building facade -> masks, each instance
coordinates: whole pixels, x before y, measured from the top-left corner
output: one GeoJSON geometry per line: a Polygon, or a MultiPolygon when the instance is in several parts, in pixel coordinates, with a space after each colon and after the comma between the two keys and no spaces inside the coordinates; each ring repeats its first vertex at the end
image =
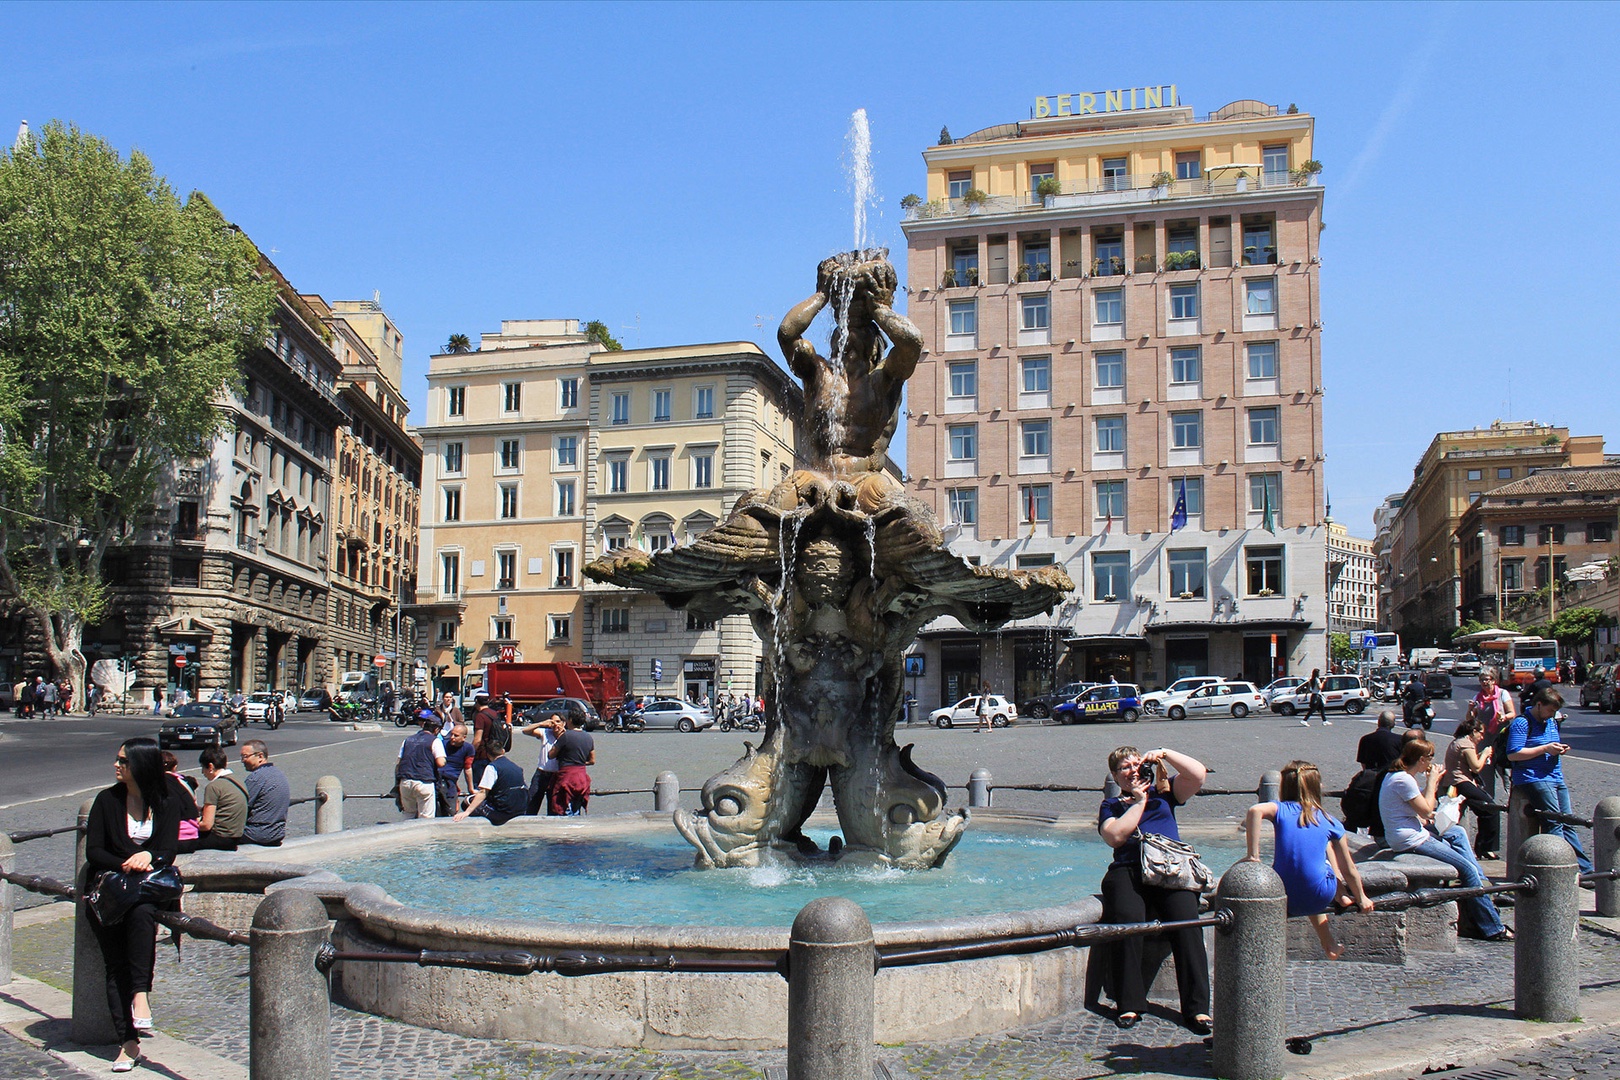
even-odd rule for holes
{"type": "Polygon", "coordinates": [[[1387,496],[1373,515],[1374,530],[1373,549],[1377,587],[1377,630],[1390,631],[1392,623],[1392,591],[1394,579],[1393,563],[1394,553],[1394,530],[1399,510],[1405,498],[1404,491],[1387,496]]]}
{"type": "Polygon", "coordinates": [[[1328,528],[1328,563],[1327,580],[1329,587],[1328,625],[1330,633],[1342,633],[1375,628],[1377,624],[1378,581],[1372,540],[1350,536],[1345,526],[1330,521],[1328,528]]]}
{"type": "Polygon", "coordinates": [[[1489,428],[1437,433],[1415,467],[1413,479],[1392,522],[1388,564],[1391,628],[1401,635],[1403,647],[1448,643],[1464,600],[1459,527],[1466,510],[1490,491],[1547,469],[1603,464],[1602,436],[1570,436],[1568,429],[1529,421],[1494,421],[1489,428]]]}
{"type": "Polygon", "coordinates": [[[336,431],[326,643],[335,680],[348,671],[371,671],[405,689],[415,684],[416,622],[403,613],[414,608],[422,455],[420,445],[406,427],[409,405],[401,391],[403,352],[402,336],[377,301],[337,301],[329,304],[316,295],[304,297],[332,333],[332,349],[340,364],[337,400],[346,420],[336,431]]]}
{"type": "Polygon", "coordinates": [[[953,550],[988,566],[1064,565],[1080,588],[1055,616],[981,639],[947,620],[924,629],[922,700],[950,700],[985,681],[1020,698],[1071,678],[1163,684],[1187,674],[1214,673],[1266,682],[1275,674],[1323,666],[1326,658],[1326,532],[1323,520],[1319,249],[1323,195],[1312,156],[1313,118],[1253,101],[1236,102],[1200,120],[1167,88],[1154,88],[1129,109],[1130,95],[1097,94],[1104,112],[1047,103],[1046,116],[996,127],[925,150],[927,195],[912,202],[903,226],[908,242],[909,314],[927,345],[909,389],[908,489],[950,524],[953,550]]]}

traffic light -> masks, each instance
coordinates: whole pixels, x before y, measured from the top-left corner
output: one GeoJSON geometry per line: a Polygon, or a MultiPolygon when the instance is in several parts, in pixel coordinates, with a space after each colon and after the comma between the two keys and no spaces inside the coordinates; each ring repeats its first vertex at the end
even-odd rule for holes
{"type": "Polygon", "coordinates": [[[456,665],[464,667],[471,662],[473,651],[469,646],[463,645],[456,645],[453,651],[453,658],[456,665]]]}

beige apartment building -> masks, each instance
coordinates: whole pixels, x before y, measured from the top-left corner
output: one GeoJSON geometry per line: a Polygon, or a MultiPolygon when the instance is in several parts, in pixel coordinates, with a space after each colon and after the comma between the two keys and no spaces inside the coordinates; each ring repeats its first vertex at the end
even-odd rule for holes
{"type": "Polygon", "coordinates": [[[723,519],[745,490],[778,482],[793,466],[800,392],[789,376],[753,344],[737,342],[636,350],[606,350],[570,320],[503,320],[500,333],[483,335],[478,351],[435,355],[429,366],[428,424],[422,426],[424,500],[417,609],[426,629],[418,652],[442,679],[459,675],[451,657],[457,643],[474,649],[469,671],[499,658],[504,646],[518,659],[606,662],[621,665],[633,693],[652,693],[651,660],[661,661],[660,692],[690,694],[754,690],[761,652],[747,618],[738,616],[713,625],[692,620],[650,596],[582,581],[582,565],[603,553],[633,545],[652,552],[685,542],[723,519]]]}
{"type": "Polygon", "coordinates": [[[346,671],[373,671],[405,690],[415,686],[416,622],[406,612],[415,606],[422,447],[405,427],[410,407],[402,392],[403,338],[377,300],[327,302],[315,294],[302,297],[318,313],[332,334],[331,349],[341,366],[336,400],[347,420],[336,429],[335,475],[332,483],[330,577],[326,640],[334,685],[346,671]],[[379,655],[386,663],[373,665],[379,655]]]}
{"type": "Polygon", "coordinates": [[[1377,628],[1378,581],[1373,541],[1349,535],[1347,527],[1335,522],[1329,522],[1327,580],[1329,587],[1328,624],[1331,633],[1343,633],[1377,628]]]}
{"type": "MultiPolygon", "coordinates": [[[[687,543],[725,518],[746,490],[778,484],[793,469],[802,392],[788,374],[752,343],[730,342],[598,353],[589,362],[589,465],[586,482],[586,560],[631,546],[654,552],[687,543]]],[[[761,686],[762,648],[747,616],[736,615],[711,623],[669,608],[655,597],[587,581],[583,638],[587,659],[621,666],[632,694],[674,693],[693,698],[755,691],[761,686]],[[652,661],[659,660],[661,681],[652,680],[652,661]]]]}
{"type": "Polygon", "coordinates": [[[908,489],[949,523],[953,549],[987,566],[1064,565],[1080,588],[1055,615],[982,638],[945,619],[924,629],[922,701],[950,700],[983,681],[1020,699],[1072,678],[1162,685],[1184,675],[1210,673],[1256,680],[1324,665],[1327,647],[1319,252],[1323,192],[1312,156],[1313,117],[1254,101],[1237,101],[1200,118],[1171,86],[1038,99],[1029,121],[998,125],[923,151],[927,194],[907,200],[909,315],[924,333],[926,351],[909,388],[908,489]]]}
{"type": "Polygon", "coordinates": [[[1403,648],[1447,644],[1465,601],[1462,541],[1457,532],[1467,510],[1487,493],[1550,468],[1603,465],[1603,436],[1571,436],[1567,428],[1527,421],[1496,421],[1486,428],[1437,433],[1414,468],[1414,475],[1391,525],[1388,563],[1391,628],[1401,635],[1403,648]]]}

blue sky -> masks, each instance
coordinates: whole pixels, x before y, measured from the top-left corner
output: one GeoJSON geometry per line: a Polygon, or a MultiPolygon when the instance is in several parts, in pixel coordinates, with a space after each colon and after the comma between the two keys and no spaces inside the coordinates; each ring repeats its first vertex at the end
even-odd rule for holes
{"type": "Polygon", "coordinates": [[[922,186],[921,152],[946,124],[956,135],[1024,117],[1037,93],[1173,82],[1200,113],[1248,96],[1314,113],[1327,195],[1322,270],[1328,483],[1335,517],[1365,536],[1381,497],[1403,488],[1432,433],[1512,415],[1606,435],[1616,387],[1614,339],[1602,319],[1620,246],[1615,195],[1617,87],[1610,73],[1620,17],[1615,5],[1041,4],[817,5],[6,5],[7,60],[0,68],[0,126],[64,118],[126,150],[140,147],[179,190],[202,189],[269,252],[298,288],[336,299],[380,296],[407,339],[406,395],[420,407],[427,356],[452,334],[494,331],[502,318],[600,317],[630,346],[752,338],[774,353],[774,324],[811,289],[816,261],[851,244],[851,197],[843,159],[850,112],[867,108],[879,191],[875,236],[900,254],[899,197],[922,186]]]}

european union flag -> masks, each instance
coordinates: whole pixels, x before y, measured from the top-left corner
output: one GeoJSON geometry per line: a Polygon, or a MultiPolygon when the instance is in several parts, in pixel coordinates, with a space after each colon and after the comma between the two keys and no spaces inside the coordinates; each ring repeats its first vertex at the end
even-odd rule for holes
{"type": "Polygon", "coordinates": [[[1170,521],[1170,531],[1173,532],[1187,525],[1188,519],[1188,514],[1186,497],[1185,478],[1180,483],[1180,485],[1177,498],[1170,521]]]}

